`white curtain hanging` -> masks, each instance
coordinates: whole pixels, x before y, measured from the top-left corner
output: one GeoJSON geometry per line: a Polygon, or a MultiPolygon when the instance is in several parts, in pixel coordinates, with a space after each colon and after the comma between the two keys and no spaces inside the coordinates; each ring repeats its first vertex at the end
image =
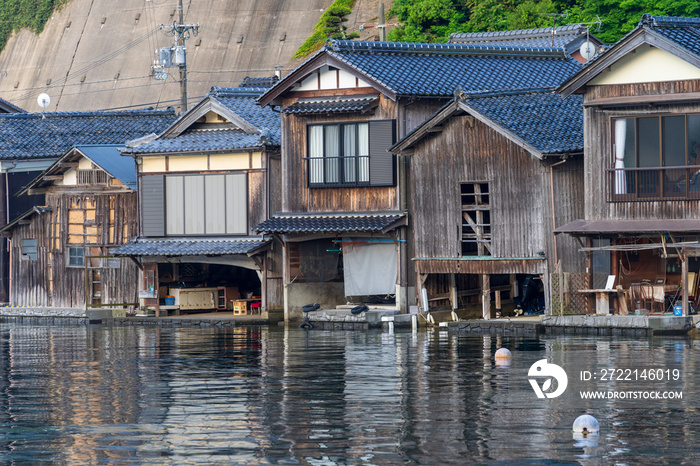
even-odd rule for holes
{"type": "Polygon", "coordinates": [[[324,179],[323,172],[323,126],[309,126],[309,151],[308,156],[310,157],[309,164],[309,181],[312,183],[323,183],[324,179]]]}
{"type": "Polygon", "coordinates": [[[395,294],[396,290],[398,255],[396,246],[393,242],[383,243],[373,243],[369,240],[358,238],[344,238],[342,247],[343,251],[343,259],[345,292],[346,296],[395,294]]]}
{"type": "Polygon", "coordinates": [[[615,171],[615,194],[627,194],[626,177],[625,171],[620,170],[625,168],[624,160],[627,124],[627,119],[617,119],[615,122],[615,169],[619,169],[615,171]]]}

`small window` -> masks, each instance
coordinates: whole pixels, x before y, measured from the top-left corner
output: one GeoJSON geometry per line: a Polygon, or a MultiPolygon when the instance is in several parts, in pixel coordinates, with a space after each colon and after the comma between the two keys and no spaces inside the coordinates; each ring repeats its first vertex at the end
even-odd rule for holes
{"type": "Polygon", "coordinates": [[[22,260],[37,260],[37,239],[22,239],[22,260]]]}
{"type": "Polygon", "coordinates": [[[68,247],[68,267],[84,267],[84,247],[68,247]]]}
{"type": "Polygon", "coordinates": [[[490,186],[488,181],[469,181],[460,184],[461,212],[462,216],[461,233],[461,242],[462,256],[491,256],[490,186]]]}

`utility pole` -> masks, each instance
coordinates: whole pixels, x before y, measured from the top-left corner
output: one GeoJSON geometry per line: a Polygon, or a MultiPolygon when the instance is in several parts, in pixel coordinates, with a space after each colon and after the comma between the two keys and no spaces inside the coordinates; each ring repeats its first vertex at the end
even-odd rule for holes
{"type": "Polygon", "coordinates": [[[178,6],[179,14],[179,23],[174,27],[177,34],[177,40],[178,50],[183,50],[183,59],[179,66],[180,83],[181,103],[182,113],[187,112],[187,75],[186,60],[185,37],[184,13],[183,0],[179,0],[178,6]]]}
{"type": "Polygon", "coordinates": [[[156,50],[157,59],[153,67],[154,77],[158,80],[166,80],[169,74],[163,69],[177,66],[179,70],[179,77],[181,100],[181,111],[184,113],[187,109],[187,74],[186,51],[186,42],[192,35],[196,36],[198,33],[199,24],[184,24],[184,15],[183,0],[178,0],[178,21],[175,21],[170,28],[172,34],[176,36],[176,47],[166,47],[156,50]]]}

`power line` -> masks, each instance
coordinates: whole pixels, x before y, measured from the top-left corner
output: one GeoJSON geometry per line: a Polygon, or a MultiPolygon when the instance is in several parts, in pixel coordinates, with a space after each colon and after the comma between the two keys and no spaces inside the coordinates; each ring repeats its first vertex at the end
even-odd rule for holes
{"type": "MultiPolygon", "coordinates": [[[[60,84],[64,84],[69,80],[85,73],[101,65],[132,48],[158,32],[159,28],[157,28],[148,32],[122,47],[108,54],[103,56],[85,67],[75,71],[61,78],[57,78],[56,84],[53,83],[53,79],[51,79],[52,84],[42,89],[58,87],[60,84]]],[[[22,100],[33,97],[38,94],[31,92],[24,95],[19,96],[17,100],[22,100]]]]}

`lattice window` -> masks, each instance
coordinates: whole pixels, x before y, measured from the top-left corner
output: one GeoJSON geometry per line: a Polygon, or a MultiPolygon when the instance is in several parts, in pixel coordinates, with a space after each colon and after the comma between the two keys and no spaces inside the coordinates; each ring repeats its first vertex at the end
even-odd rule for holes
{"type": "Polygon", "coordinates": [[[492,255],[491,246],[490,191],[490,183],[486,181],[471,181],[460,183],[461,207],[462,218],[461,229],[461,248],[463,256],[488,256],[492,255]]]}
{"type": "Polygon", "coordinates": [[[552,314],[559,315],[589,314],[593,312],[589,294],[577,292],[579,290],[590,289],[589,275],[585,273],[565,273],[555,272],[550,274],[550,286],[551,294],[550,298],[552,314]]]}
{"type": "Polygon", "coordinates": [[[110,177],[106,172],[100,169],[78,169],[77,172],[77,184],[82,185],[89,185],[100,184],[105,185],[109,183],[110,177]]]}

